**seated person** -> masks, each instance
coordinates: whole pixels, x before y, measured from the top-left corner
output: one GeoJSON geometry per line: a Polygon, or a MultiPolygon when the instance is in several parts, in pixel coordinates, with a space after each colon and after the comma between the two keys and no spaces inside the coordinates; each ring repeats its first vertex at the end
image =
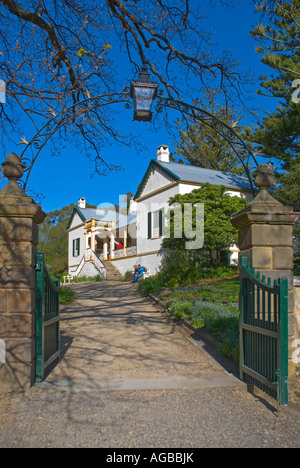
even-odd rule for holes
{"type": "Polygon", "coordinates": [[[134,274],[132,276],[132,283],[137,281],[137,276],[139,272],[138,273],[138,269],[137,265],[135,265],[133,266],[134,272],[134,274]]]}
{"type": "Polygon", "coordinates": [[[136,265],[134,266],[135,270],[135,272],[132,278],[132,282],[139,282],[141,277],[143,277],[143,272],[144,274],[145,268],[139,264],[138,264],[137,268],[136,265]]]}

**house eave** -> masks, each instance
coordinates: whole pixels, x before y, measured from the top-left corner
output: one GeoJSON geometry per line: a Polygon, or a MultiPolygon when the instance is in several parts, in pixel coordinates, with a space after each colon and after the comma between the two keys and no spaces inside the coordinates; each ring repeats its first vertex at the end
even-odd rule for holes
{"type": "Polygon", "coordinates": [[[79,214],[78,215],[84,224],[85,220],[86,222],[86,219],[78,207],[74,207],[74,208],[71,215],[70,220],[66,228],[67,232],[69,230],[73,220],[75,214],[79,214]]]}
{"type": "Polygon", "coordinates": [[[170,170],[164,167],[159,161],[152,159],[144,176],[141,182],[138,187],[137,191],[134,197],[135,202],[136,201],[142,197],[142,193],[151,174],[152,170],[155,170],[156,167],[159,167],[162,172],[173,179],[173,183],[175,181],[179,181],[180,177],[175,174],[170,170]]]}

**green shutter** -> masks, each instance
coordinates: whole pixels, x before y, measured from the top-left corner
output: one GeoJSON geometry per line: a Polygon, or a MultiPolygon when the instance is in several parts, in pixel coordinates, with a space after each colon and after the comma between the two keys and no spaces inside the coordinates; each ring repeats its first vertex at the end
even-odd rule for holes
{"type": "Polygon", "coordinates": [[[73,257],[78,256],[80,253],[80,238],[78,238],[73,240],[73,257]]]}
{"type": "Polygon", "coordinates": [[[163,210],[159,210],[159,236],[162,236],[163,232],[162,234],[163,228],[163,210]]]}
{"type": "Polygon", "coordinates": [[[151,239],[152,235],[152,214],[150,211],[148,214],[148,239],[151,239]]]}

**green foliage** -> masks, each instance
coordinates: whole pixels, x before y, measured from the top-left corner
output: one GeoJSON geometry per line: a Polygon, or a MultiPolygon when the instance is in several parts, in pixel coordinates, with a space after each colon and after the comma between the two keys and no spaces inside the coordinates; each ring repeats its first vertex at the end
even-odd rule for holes
{"type": "Polygon", "coordinates": [[[298,223],[298,224],[294,229],[294,275],[296,276],[300,276],[300,223],[298,223]]]}
{"type": "Polygon", "coordinates": [[[210,276],[213,278],[222,278],[234,275],[238,273],[237,268],[238,267],[223,265],[218,265],[217,267],[213,268],[213,269],[210,276]]]}
{"type": "Polygon", "coordinates": [[[187,251],[178,248],[174,250],[169,250],[162,262],[160,273],[161,283],[162,287],[176,287],[180,285],[189,285],[195,283],[203,277],[202,271],[200,265],[200,257],[199,252],[187,251]]]}
{"type": "MultiPolygon", "coordinates": [[[[186,249],[186,241],[188,240],[183,234],[180,238],[176,238],[176,217],[171,209],[169,214],[170,230],[170,235],[164,239],[163,246],[167,248],[167,253],[162,262],[160,272],[160,279],[162,287],[172,288],[182,285],[189,285],[197,283],[203,278],[211,277],[215,276],[220,277],[230,275],[233,271],[231,268],[221,264],[221,252],[227,252],[230,245],[238,242],[238,232],[232,225],[230,221],[231,215],[240,211],[246,206],[247,202],[245,199],[227,194],[225,187],[218,187],[207,184],[203,184],[201,188],[194,190],[190,193],[183,195],[177,195],[169,200],[169,204],[177,203],[182,207],[180,216],[184,216],[183,205],[188,203],[193,205],[193,216],[192,229],[196,230],[196,204],[200,203],[204,203],[204,245],[202,249],[186,249]]],[[[185,224],[182,218],[182,226],[185,224]]]]}
{"type": "Polygon", "coordinates": [[[60,301],[61,303],[65,303],[74,302],[75,298],[74,297],[74,293],[70,287],[64,286],[62,287],[60,287],[60,301]]]}
{"type": "MultiPolygon", "coordinates": [[[[176,204],[180,204],[182,208],[182,218],[184,215],[184,204],[189,203],[193,205],[193,218],[192,229],[196,230],[196,204],[204,203],[204,246],[201,252],[201,256],[208,254],[210,263],[215,262],[212,253],[217,252],[217,262],[220,263],[220,252],[229,248],[230,245],[238,242],[238,232],[232,225],[230,221],[231,216],[245,208],[247,201],[237,196],[232,196],[226,192],[226,188],[222,186],[213,186],[209,184],[203,184],[202,187],[184,195],[176,195],[169,200],[169,205],[176,204]]],[[[180,238],[175,238],[176,226],[174,226],[176,219],[172,210],[170,212],[170,236],[164,239],[163,246],[173,250],[178,249],[185,253],[182,256],[183,266],[191,261],[190,255],[195,257],[197,267],[197,261],[200,257],[196,252],[192,253],[185,251],[185,245],[188,240],[184,235],[180,238]]],[[[184,219],[181,224],[184,225],[184,219]]]]}
{"type": "MultiPolygon", "coordinates": [[[[208,287],[216,294],[218,294],[222,297],[226,297],[234,300],[238,300],[238,296],[240,289],[240,284],[239,273],[237,268],[231,268],[232,272],[236,275],[234,278],[224,280],[220,282],[216,281],[208,287]],[[235,299],[232,298],[234,295],[235,299]]],[[[224,275],[217,275],[218,269],[214,270],[215,278],[218,279],[221,277],[224,277],[224,275]]]]}
{"type": "Polygon", "coordinates": [[[173,250],[169,250],[162,262],[159,277],[161,288],[173,288],[183,286],[190,286],[199,283],[200,280],[211,278],[220,278],[235,275],[236,273],[236,268],[220,264],[214,267],[214,263],[201,251],[189,251],[178,249],[173,250]]]}
{"type": "Polygon", "coordinates": [[[268,1],[258,2],[257,9],[263,13],[262,22],[254,28],[251,34],[259,44],[258,52],[263,54],[261,61],[270,68],[271,72],[270,76],[262,76],[260,94],[277,99],[280,103],[274,112],[266,112],[266,115],[259,126],[253,130],[247,129],[246,138],[258,146],[259,150],[269,158],[277,158],[279,167],[286,172],[278,171],[278,185],[277,195],[281,202],[288,205],[294,205],[296,209],[299,208],[300,192],[300,165],[299,161],[300,113],[300,92],[296,93],[299,86],[298,81],[300,74],[300,26],[299,22],[300,12],[300,4],[298,0],[280,1],[274,2],[268,1]]]}
{"type": "Polygon", "coordinates": [[[93,277],[85,277],[87,276],[76,277],[71,281],[73,282],[81,282],[94,281],[99,282],[101,281],[101,277],[99,273],[98,275],[97,275],[93,277]]]}
{"type": "MultiPolygon", "coordinates": [[[[49,212],[45,220],[39,228],[39,238],[38,251],[44,253],[47,267],[52,274],[61,274],[68,269],[68,239],[67,226],[71,216],[72,212],[76,205],[72,204],[69,206],[64,206],[63,208],[49,212]]],[[[87,207],[95,207],[95,206],[87,204],[87,207]]]]}
{"type": "Polygon", "coordinates": [[[66,269],[65,271],[58,273],[52,273],[50,274],[53,281],[56,281],[63,282],[63,277],[68,275],[68,271],[66,269]]]}
{"type": "Polygon", "coordinates": [[[300,211],[300,161],[296,161],[291,164],[290,168],[286,172],[282,173],[278,176],[279,182],[276,191],[276,198],[282,203],[289,206],[294,206],[295,210],[300,211]]]}
{"type": "Polygon", "coordinates": [[[239,308],[237,302],[231,302],[224,304],[220,302],[194,301],[179,301],[171,298],[166,304],[173,315],[178,319],[186,317],[190,320],[192,324],[199,328],[203,328],[210,334],[220,343],[223,356],[230,358],[238,361],[239,351],[239,308]]]}
{"type": "Polygon", "coordinates": [[[150,294],[154,294],[158,292],[160,290],[161,286],[161,276],[162,275],[158,274],[155,276],[146,278],[142,280],[138,283],[138,289],[142,294],[146,296],[150,294]]]}
{"type": "Polygon", "coordinates": [[[293,272],[295,276],[300,276],[300,258],[297,258],[297,262],[295,262],[294,272],[293,270],[293,272]]]}
{"type": "Polygon", "coordinates": [[[46,219],[40,227],[39,234],[39,241],[38,250],[44,253],[47,266],[50,272],[55,274],[64,272],[68,267],[68,237],[66,228],[75,204],[63,207],[59,210],[55,210],[48,213],[46,219]]]}
{"type": "MultiPolygon", "coordinates": [[[[237,275],[237,269],[234,267],[230,267],[223,265],[217,267],[209,270],[195,267],[191,264],[190,270],[187,264],[184,269],[178,262],[178,257],[174,261],[170,255],[171,263],[163,266],[160,272],[153,276],[141,281],[138,285],[139,291],[144,295],[160,293],[161,291],[165,291],[161,297],[168,297],[169,294],[168,289],[184,287],[188,287],[197,284],[205,279],[219,279],[237,275]]],[[[239,282],[238,278],[224,281],[219,287],[217,283],[211,285],[209,289],[202,286],[197,286],[187,291],[178,289],[178,292],[171,291],[179,299],[193,298],[201,299],[218,300],[224,298],[232,300],[237,300],[237,295],[239,291],[239,282]],[[220,287],[221,291],[217,290],[220,287]]]]}
{"type": "MultiPolygon", "coordinates": [[[[202,123],[190,125],[187,129],[182,130],[178,119],[177,124],[180,136],[180,140],[176,145],[175,155],[184,158],[183,162],[180,158],[179,162],[188,163],[200,167],[240,174],[244,174],[244,169],[238,157],[231,147],[226,141],[223,135],[218,134],[218,125],[216,119],[216,130],[202,123]]],[[[204,91],[204,99],[196,102],[197,106],[213,115],[222,122],[226,124],[230,127],[234,127],[236,132],[238,132],[238,125],[241,119],[236,113],[233,107],[224,106],[216,103],[217,93],[211,89],[204,91]]]]}
{"type": "Polygon", "coordinates": [[[123,276],[122,281],[125,282],[131,281],[132,277],[132,273],[133,275],[132,271],[128,271],[130,270],[126,271],[124,275],[123,276]]]}
{"type": "MultiPolygon", "coordinates": [[[[164,283],[164,275],[161,271],[159,274],[141,281],[138,286],[139,291],[144,295],[155,294],[164,301],[170,312],[179,320],[184,317],[188,318],[196,327],[202,327],[216,339],[220,344],[223,355],[238,362],[239,352],[239,318],[238,296],[240,287],[239,278],[221,281],[211,280],[209,286],[205,283],[191,288],[185,288],[167,289],[164,283]]],[[[228,267],[223,268],[218,267],[206,275],[212,278],[221,278],[217,275],[228,273],[228,267]]],[[[234,273],[233,268],[229,272],[234,273]]]]}
{"type": "Polygon", "coordinates": [[[172,300],[181,301],[200,301],[219,302],[226,303],[230,301],[234,302],[238,302],[238,299],[240,286],[239,277],[232,279],[227,279],[223,281],[211,282],[208,286],[206,283],[188,288],[171,290],[165,289],[165,291],[161,293],[159,297],[166,300],[172,298],[172,300]]]}

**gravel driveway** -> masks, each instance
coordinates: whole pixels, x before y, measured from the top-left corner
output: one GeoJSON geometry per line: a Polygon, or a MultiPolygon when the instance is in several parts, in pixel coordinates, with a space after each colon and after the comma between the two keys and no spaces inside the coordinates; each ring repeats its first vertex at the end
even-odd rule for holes
{"type": "Polygon", "coordinates": [[[249,394],[235,375],[236,369],[228,362],[219,358],[208,344],[196,339],[191,332],[170,319],[154,305],[138,295],[135,284],[103,281],[99,283],[80,283],[72,285],[77,298],[76,302],[61,307],[61,361],[42,384],[35,385],[25,394],[0,395],[0,447],[78,447],[178,449],[187,448],[194,449],[204,447],[300,447],[300,414],[283,409],[278,415],[271,400],[249,394]]]}

